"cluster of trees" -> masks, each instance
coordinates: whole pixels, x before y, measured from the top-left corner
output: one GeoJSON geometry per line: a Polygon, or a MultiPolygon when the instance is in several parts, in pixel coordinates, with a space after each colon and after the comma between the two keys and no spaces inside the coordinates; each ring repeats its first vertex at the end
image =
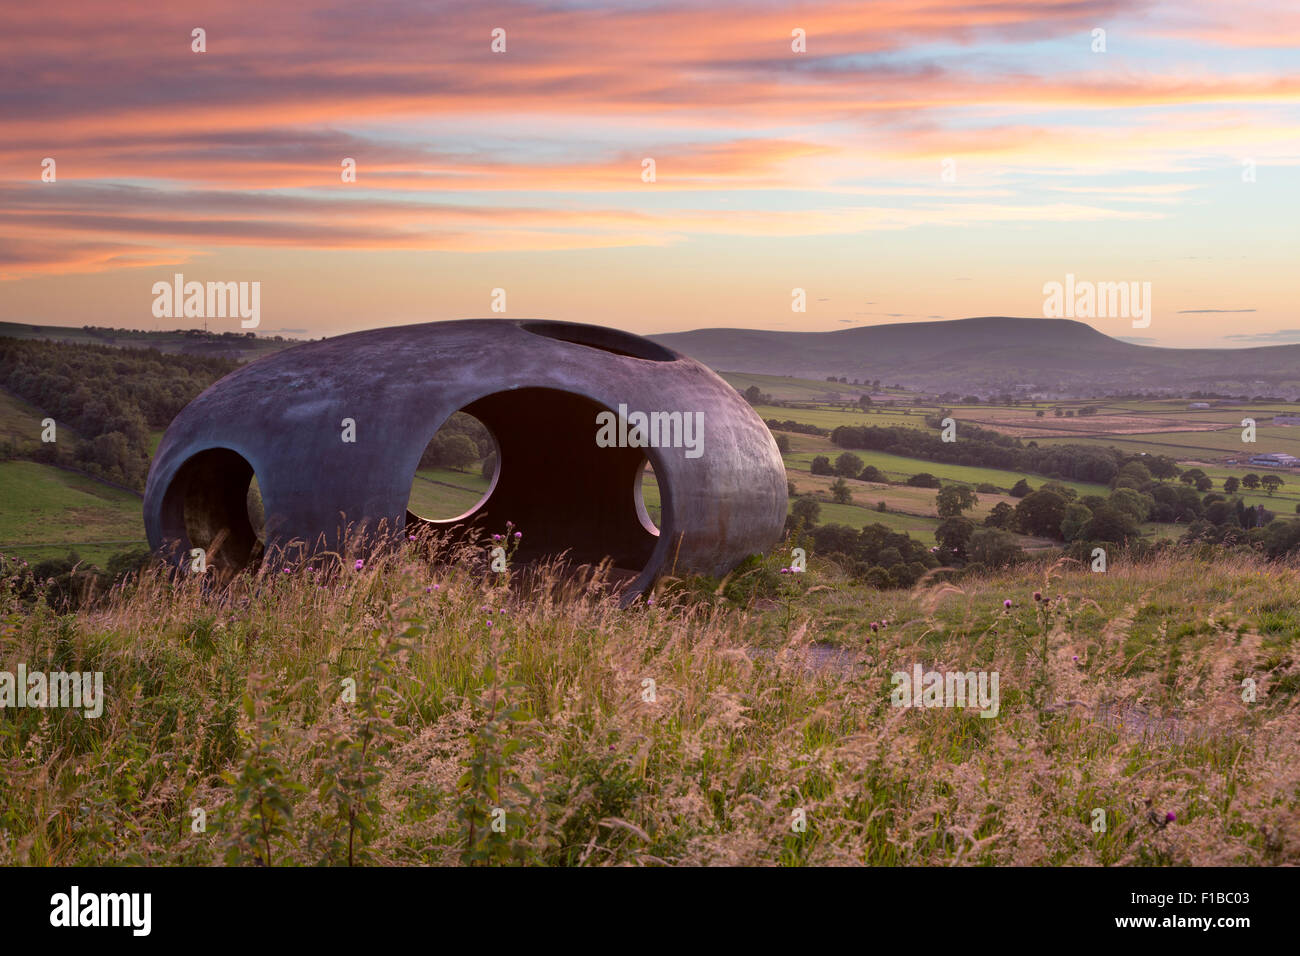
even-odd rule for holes
{"type": "Polygon", "coordinates": [[[150,430],[164,429],[184,406],[219,378],[239,367],[237,362],[227,358],[164,353],[154,349],[125,349],[105,346],[0,338],[0,385],[38,407],[59,426],[68,426],[83,439],[75,443],[66,441],[42,442],[38,433],[29,444],[11,445],[2,450],[7,457],[23,456],[53,463],[67,464],[130,487],[143,490],[151,453],[150,430]]]}
{"type": "MultiPolygon", "coordinates": [[[[1010,492],[1021,500],[1014,507],[1000,502],[985,520],[985,526],[1068,542],[1082,541],[1123,544],[1138,538],[1141,522],[1200,523],[1212,528],[1248,529],[1267,526],[1274,519],[1273,512],[1248,506],[1239,498],[1231,498],[1219,493],[1200,493],[1213,485],[1197,468],[1181,474],[1178,483],[1163,481],[1153,475],[1146,458],[1125,460],[1112,482],[1109,495],[1079,495],[1075,490],[1057,482],[1048,482],[1035,491],[1023,478],[1010,492]]],[[[1231,495],[1239,486],[1235,478],[1225,480],[1225,490],[1231,495]]]]}
{"type": "Polygon", "coordinates": [[[944,442],[938,435],[902,426],[839,426],[831,432],[831,441],[839,447],[880,451],[938,462],[1032,472],[1068,479],[1104,483],[1110,482],[1118,472],[1122,457],[1116,450],[1092,445],[1066,444],[1043,447],[1022,444],[1018,439],[972,425],[961,425],[958,442],[944,442]]]}
{"type": "Polygon", "coordinates": [[[812,528],[808,533],[817,554],[838,556],[853,577],[879,588],[910,588],[929,570],[940,566],[940,561],[930,550],[904,533],[895,532],[880,524],[867,525],[858,531],[842,524],[829,524],[812,528]]]}
{"type": "Polygon", "coordinates": [[[770,419],[764,421],[771,431],[784,431],[793,433],[814,435],[823,437],[829,434],[828,430],[811,424],[789,420],[781,421],[770,419]]]}
{"type": "Polygon", "coordinates": [[[812,475],[836,476],[864,481],[882,483],[887,481],[883,472],[873,466],[866,466],[858,456],[846,452],[839,455],[833,465],[828,456],[816,456],[811,463],[810,470],[812,475]]]}
{"type": "Polygon", "coordinates": [[[485,477],[490,477],[495,469],[496,444],[494,440],[484,425],[473,416],[457,411],[442,426],[427,446],[420,460],[420,468],[442,467],[466,472],[474,464],[483,461],[482,470],[485,477]]]}

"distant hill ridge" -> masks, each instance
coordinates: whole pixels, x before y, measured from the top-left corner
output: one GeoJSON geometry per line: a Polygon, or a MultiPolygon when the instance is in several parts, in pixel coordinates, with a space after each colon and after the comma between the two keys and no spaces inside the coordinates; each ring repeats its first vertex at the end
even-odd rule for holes
{"type": "Polygon", "coordinates": [[[1163,389],[1184,393],[1193,390],[1257,391],[1263,385],[1300,393],[1300,344],[1234,349],[1182,349],[1144,346],[1118,340],[1076,320],[988,316],[954,320],[900,323],[821,332],[796,332],[715,328],[648,336],[653,340],[691,356],[715,369],[822,379],[831,375],[883,381],[939,391],[1001,388],[1028,385],[1044,391],[1087,391],[1130,387],[1135,391],[1163,389]]]}

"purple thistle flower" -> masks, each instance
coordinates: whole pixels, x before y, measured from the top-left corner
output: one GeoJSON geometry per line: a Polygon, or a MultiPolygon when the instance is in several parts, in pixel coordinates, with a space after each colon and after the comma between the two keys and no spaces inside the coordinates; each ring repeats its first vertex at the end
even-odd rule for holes
{"type": "Polygon", "coordinates": [[[1004,608],[1012,608],[1012,602],[1009,598],[1004,601],[1004,608]]]}
{"type": "Polygon", "coordinates": [[[364,567],[364,560],[359,558],[355,561],[354,569],[358,571],[362,570],[364,567]]]}
{"type": "Polygon", "coordinates": [[[1167,823],[1175,822],[1176,816],[1173,811],[1166,812],[1165,818],[1167,823]]]}
{"type": "Polygon", "coordinates": [[[514,534],[515,539],[518,540],[522,538],[522,532],[516,531],[514,534]]]}

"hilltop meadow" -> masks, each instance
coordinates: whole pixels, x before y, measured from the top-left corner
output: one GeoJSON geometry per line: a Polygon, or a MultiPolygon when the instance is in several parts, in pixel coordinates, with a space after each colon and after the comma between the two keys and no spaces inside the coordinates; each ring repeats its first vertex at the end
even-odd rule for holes
{"type": "Polygon", "coordinates": [[[8,710],[0,724],[0,864],[924,864],[1272,864],[1300,862],[1300,743],[1297,568],[1256,558],[1174,553],[1133,565],[1118,555],[1104,574],[1064,558],[884,591],[853,582],[836,560],[812,558],[805,573],[784,573],[785,551],[753,559],[728,579],[666,581],[649,597],[621,610],[598,570],[577,580],[546,571],[485,577],[473,557],[426,537],[378,557],[272,569],[219,590],[155,571],[67,614],[26,603],[31,571],[8,559],[0,577],[0,650],[4,665],[104,672],[106,708],[97,721],[69,711],[8,710]],[[962,708],[915,709],[891,706],[891,674],[915,667],[999,673],[1001,698],[995,718],[962,708]]]}

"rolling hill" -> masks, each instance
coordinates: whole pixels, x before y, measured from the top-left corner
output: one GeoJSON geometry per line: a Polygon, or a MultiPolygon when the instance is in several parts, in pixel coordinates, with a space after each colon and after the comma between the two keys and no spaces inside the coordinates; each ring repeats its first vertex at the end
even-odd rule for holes
{"type": "Polygon", "coordinates": [[[1105,335],[1085,323],[1066,319],[982,317],[955,320],[896,324],[807,333],[715,328],[649,336],[716,369],[818,379],[831,375],[882,381],[930,391],[1025,391],[1056,396],[1101,394],[1125,390],[1186,394],[1193,391],[1300,394],[1300,344],[1237,349],[1176,349],[1137,345],[1105,335]]]}

